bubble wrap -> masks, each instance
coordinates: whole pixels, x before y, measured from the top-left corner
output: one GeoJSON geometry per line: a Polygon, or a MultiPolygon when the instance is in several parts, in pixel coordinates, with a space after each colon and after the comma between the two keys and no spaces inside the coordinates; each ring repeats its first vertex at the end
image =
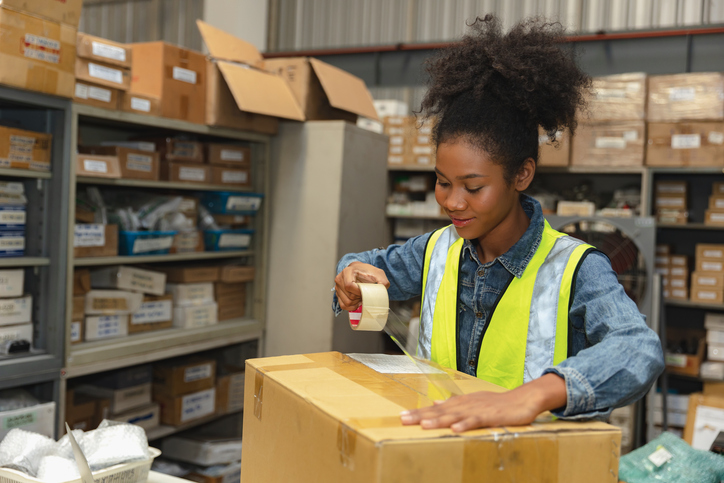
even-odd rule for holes
{"type": "Polygon", "coordinates": [[[0,443],[0,466],[11,468],[24,472],[32,476],[36,476],[38,468],[41,458],[52,452],[56,443],[52,439],[40,434],[13,428],[0,443]]]}
{"type": "Polygon", "coordinates": [[[43,457],[40,462],[36,478],[49,483],[61,483],[78,479],[81,477],[75,461],[64,457],[52,455],[48,455],[43,457]]]}
{"type": "Polygon", "coordinates": [[[84,433],[82,438],[78,442],[81,449],[86,457],[91,470],[94,471],[121,463],[135,461],[144,460],[149,457],[148,445],[145,430],[139,426],[128,424],[117,424],[104,420],[96,430],[84,433]]]}
{"type": "Polygon", "coordinates": [[[0,411],[9,411],[34,406],[40,404],[40,401],[27,391],[20,389],[11,389],[0,392],[0,411]]]}

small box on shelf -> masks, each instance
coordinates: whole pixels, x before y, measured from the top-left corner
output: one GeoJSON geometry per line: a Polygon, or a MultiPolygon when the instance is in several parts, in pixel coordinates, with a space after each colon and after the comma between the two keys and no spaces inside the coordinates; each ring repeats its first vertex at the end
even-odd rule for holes
{"type": "Polygon", "coordinates": [[[648,105],[647,117],[648,121],[653,122],[679,121],[696,119],[709,120],[724,120],[724,99],[721,94],[724,90],[724,75],[720,73],[708,72],[653,76],[649,77],[648,105]]]}
{"type": "Polygon", "coordinates": [[[50,172],[51,160],[52,134],[48,134],[3,126],[0,126],[0,168],[23,169],[50,172]]]}
{"type": "Polygon", "coordinates": [[[161,116],[161,101],[156,97],[135,93],[121,91],[119,100],[120,110],[126,112],[144,115],[161,116]]]}
{"type": "Polygon", "coordinates": [[[683,167],[699,167],[724,166],[722,159],[724,155],[724,122],[688,122],[684,123],[649,123],[648,128],[648,143],[646,157],[646,166],[683,167]]]}
{"type": "Polygon", "coordinates": [[[161,408],[161,424],[176,426],[214,414],[216,410],[216,389],[212,388],[193,393],[174,397],[158,395],[155,399],[159,404],[161,408]]]}
{"type": "Polygon", "coordinates": [[[216,380],[216,360],[198,357],[189,357],[185,358],[175,359],[155,363],[153,367],[153,397],[161,396],[174,397],[200,391],[214,387],[216,380]]]}
{"type": "Polygon", "coordinates": [[[705,355],[706,341],[702,339],[698,342],[697,354],[679,354],[667,352],[665,356],[666,367],[668,371],[679,374],[695,377],[699,377],[699,371],[705,355]]]}
{"type": "Polygon", "coordinates": [[[76,80],[73,100],[77,103],[113,110],[118,110],[121,104],[122,90],[103,86],[95,85],[91,83],[76,80]]]}
{"type": "Polygon", "coordinates": [[[173,307],[172,296],[169,294],[157,296],[145,296],[140,308],[132,314],[129,320],[128,333],[131,334],[159,330],[173,327],[173,307]]]}
{"type": "Polygon", "coordinates": [[[623,167],[642,166],[644,161],[645,126],[644,121],[618,121],[616,122],[586,123],[580,124],[573,139],[571,159],[571,166],[623,167]]]}
{"type": "Polygon", "coordinates": [[[129,266],[112,266],[107,268],[96,269],[91,271],[91,284],[93,288],[112,289],[127,290],[154,295],[163,295],[165,292],[166,278],[166,274],[162,272],[147,270],[129,266]]]}
{"type": "Polygon", "coordinates": [[[219,280],[219,267],[213,266],[197,266],[178,265],[174,266],[163,266],[158,269],[167,274],[167,281],[170,283],[192,283],[215,282],[219,280]]]}
{"type": "Polygon", "coordinates": [[[208,143],[206,146],[206,159],[208,163],[228,166],[247,167],[251,164],[251,149],[247,147],[232,144],[208,143]]]}
{"type": "Polygon", "coordinates": [[[161,179],[167,181],[191,183],[211,183],[211,175],[212,171],[210,166],[204,165],[200,165],[193,163],[181,163],[177,162],[161,161],[161,179]]]}
{"type": "Polygon", "coordinates": [[[125,91],[129,90],[131,79],[131,74],[129,69],[122,68],[102,62],[78,57],[75,62],[75,73],[76,79],[84,82],[125,91]]]}
{"type": "Polygon", "coordinates": [[[251,186],[251,169],[234,168],[219,166],[211,166],[210,177],[210,182],[214,184],[244,187],[251,186]]]}
{"type": "Polygon", "coordinates": [[[99,37],[93,36],[82,32],[78,32],[77,37],[76,51],[78,57],[113,65],[122,68],[131,70],[131,55],[132,51],[130,46],[99,37]]]}
{"type": "Polygon", "coordinates": [[[101,315],[99,316],[87,316],[85,319],[84,340],[91,341],[115,338],[124,337],[128,335],[128,315],[101,315]]]}
{"type": "Polygon", "coordinates": [[[119,235],[118,254],[125,256],[134,256],[163,255],[168,254],[172,246],[176,232],[174,231],[121,231],[119,235]]]}
{"type": "Polygon", "coordinates": [[[151,404],[151,396],[152,394],[151,383],[144,383],[138,385],[119,388],[106,387],[90,384],[85,384],[75,388],[76,394],[86,394],[95,397],[109,399],[111,404],[109,406],[111,414],[121,414],[126,411],[151,404]]]}
{"type": "Polygon", "coordinates": [[[218,307],[215,301],[207,304],[192,306],[178,307],[174,307],[174,316],[173,323],[174,327],[187,328],[194,328],[218,324],[218,307]]]}
{"type": "Polygon", "coordinates": [[[117,156],[98,155],[88,154],[76,154],[76,175],[82,176],[117,179],[121,178],[121,169],[119,160],[117,156]]]}
{"type": "Polygon", "coordinates": [[[78,148],[81,153],[89,155],[110,156],[117,158],[120,172],[120,177],[125,179],[160,180],[160,170],[159,157],[158,153],[152,152],[120,146],[82,146],[78,148]]]}
{"type": "Polygon", "coordinates": [[[114,421],[123,422],[139,426],[146,430],[150,430],[159,426],[160,420],[160,405],[157,403],[153,403],[125,411],[121,413],[112,414],[110,418],[114,421]]]}

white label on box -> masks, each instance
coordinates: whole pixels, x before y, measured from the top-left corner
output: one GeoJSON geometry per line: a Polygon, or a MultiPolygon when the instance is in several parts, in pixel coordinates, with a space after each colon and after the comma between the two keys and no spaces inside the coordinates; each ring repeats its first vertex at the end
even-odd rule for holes
{"type": "Polygon", "coordinates": [[[391,136],[389,139],[389,145],[393,146],[397,146],[402,145],[404,141],[404,137],[402,136],[391,136]]]}
{"type": "Polygon", "coordinates": [[[675,87],[670,89],[669,94],[669,101],[690,101],[695,99],[695,87],[675,87]]]}
{"type": "Polygon", "coordinates": [[[389,149],[389,154],[396,155],[402,155],[404,152],[404,147],[402,146],[390,146],[389,149]]]}
{"type": "Polygon", "coordinates": [[[220,153],[220,159],[224,161],[232,161],[239,162],[244,161],[244,152],[239,150],[227,149],[222,149],[220,153]]]}
{"type": "Polygon", "coordinates": [[[178,207],[178,211],[184,213],[191,212],[195,212],[196,210],[196,199],[184,198],[181,202],[178,207]]]}
{"type": "Polygon", "coordinates": [[[186,69],[179,67],[173,67],[173,79],[181,81],[192,84],[196,84],[197,76],[196,72],[191,70],[186,69]]]}
{"type": "Polygon", "coordinates": [[[25,236],[7,236],[5,237],[0,237],[0,251],[14,251],[23,250],[25,247],[25,236]]]}
{"type": "Polygon", "coordinates": [[[706,300],[715,300],[717,299],[717,295],[715,292],[699,290],[698,292],[697,290],[697,296],[699,299],[706,300]]]}
{"type": "Polygon", "coordinates": [[[630,82],[626,84],[626,90],[630,92],[639,92],[641,88],[641,84],[638,82],[630,82]]]}
{"type": "Polygon", "coordinates": [[[24,56],[33,59],[51,63],[58,64],[60,60],[61,43],[58,41],[28,33],[26,33],[24,39],[25,43],[24,50],[24,56]]]}
{"type": "Polygon", "coordinates": [[[88,99],[88,90],[89,86],[83,84],[77,83],[76,82],[75,89],[75,97],[83,99],[88,99]]]}
{"type": "Polygon", "coordinates": [[[71,331],[70,338],[71,342],[79,342],[81,337],[81,322],[71,322],[71,331]]]}
{"type": "Polygon", "coordinates": [[[714,144],[719,145],[724,144],[724,132],[715,132],[713,131],[708,133],[708,141],[710,144],[714,144]]]}
{"type": "Polygon", "coordinates": [[[417,144],[424,145],[426,145],[430,143],[430,139],[429,136],[418,136],[417,139],[417,144]]]}
{"type": "Polygon", "coordinates": [[[724,208],[724,199],[715,199],[714,201],[714,205],[716,209],[724,208]]]}
{"type": "Polygon", "coordinates": [[[685,288],[686,286],[686,280],[682,279],[672,279],[671,282],[671,287],[680,288],[685,288]]]}
{"type": "Polygon", "coordinates": [[[118,84],[123,84],[123,72],[120,70],[107,67],[92,63],[89,63],[88,66],[89,76],[118,84]]]}
{"type": "Polygon", "coordinates": [[[431,146],[414,146],[412,150],[413,154],[418,155],[431,155],[433,151],[433,147],[431,146]]]}
{"type": "Polygon", "coordinates": [[[203,169],[196,168],[180,167],[179,172],[179,179],[187,181],[197,181],[201,182],[206,180],[206,171],[203,169]]]}
{"type": "Polygon", "coordinates": [[[206,390],[182,397],[181,414],[181,423],[211,414],[215,411],[215,388],[206,390]]]}
{"type": "Polygon", "coordinates": [[[131,97],[130,106],[131,104],[131,109],[140,111],[145,112],[150,112],[151,108],[151,102],[148,100],[135,97],[131,97]]]}
{"type": "Polygon", "coordinates": [[[595,140],[595,148],[600,149],[625,149],[627,144],[627,140],[622,137],[597,137],[595,140]]]}
{"type": "Polygon", "coordinates": [[[245,171],[222,171],[222,183],[246,183],[248,179],[248,173],[245,171]]]}
{"type": "Polygon", "coordinates": [[[628,130],[630,131],[625,131],[623,135],[623,139],[627,141],[637,141],[638,139],[638,132],[634,130],[628,130]]]}
{"type": "Polygon", "coordinates": [[[388,164],[402,164],[404,160],[402,156],[388,156],[388,164]]]}
{"type": "Polygon", "coordinates": [[[203,379],[207,379],[212,377],[212,364],[205,364],[191,367],[185,369],[184,374],[184,382],[187,383],[203,379]]]}
{"type": "Polygon", "coordinates": [[[231,196],[227,199],[226,210],[229,211],[254,211],[258,209],[261,202],[261,198],[253,197],[245,197],[231,196]]]}
{"type": "Polygon", "coordinates": [[[682,298],[687,298],[687,294],[686,290],[676,289],[675,289],[671,291],[673,297],[682,298]]]}
{"type": "Polygon", "coordinates": [[[718,222],[724,222],[724,214],[722,213],[710,213],[709,217],[711,221],[718,222]]]}
{"type": "Polygon", "coordinates": [[[134,242],[132,251],[134,254],[151,252],[152,251],[165,250],[170,249],[173,243],[173,236],[169,236],[167,237],[162,237],[146,239],[136,239],[134,242]]]}
{"type": "Polygon", "coordinates": [[[219,239],[218,246],[223,248],[234,247],[245,248],[249,246],[251,239],[251,235],[247,234],[230,234],[222,234],[219,239]]]}
{"type": "Polygon", "coordinates": [[[656,467],[660,467],[672,459],[674,456],[663,447],[659,447],[655,452],[651,454],[648,458],[656,467]]]}
{"type": "Polygon", "coordinates": [[[719,272],[724,271],[724,264],[721,262],[716,262],[702,261],[701,263],[701,267],[703,271],[714,271],[719,272]]]}
{"type": "Polygon", "coordinates": [[[112,99],[112,93],[110,90],[98,87],[94,87],[90,86],[88,90],[88,98],[94,99],[103,102],[109,103],[112,99]]]}
{"type": "Polygon", "coordinates": [[[0,297],[17,297],[22,296],[24,287],[24,269],[18,269],[16,270],[0,270],[0,297]]]}
{"type": "Polygon", "coordinates": [[[92,41],[92,51],[93,55],[97,56],[111,59],[123,62],[125,62],[126,58],[126,53],[125,49],[115,46],[110,45],[95,41],[92,41]]]}
{"type": "Polygon", "coordinates": [[[656,192],[664,194],[686,194],[686,185],[672,184],[674,185],[666,184],[656,184],[656,192]]]}
{"type": "Polygon", "coordinates": [[[691,444],[693,448],[708,451],[711,447],[719,433],[724,430],[724,409],[715,408],[706,406],[697,406],[694,427],[694,432],[691,444]]]}
{"type": "Polygon", "coordinates": [[[672,135],[671,142],[671,147],[674,149],[696,149],[700,148],[701,144],[701,138],[699,134],[680,134],[676,135],[672,135]]]}
{"type": "Polygon", "coordinates": [[[76,224],[74,231],[74,247],[101,247],[105,245],[105,225],[99,224],[76,224]]]}
{"type": "Polygon", "coordinates": [[[110,315],[108,316],[101,316],[97,317],[97,329],[95,334],[89,334],[88,338],[105,338],[114,337],[127,334],[127,320],[126,316],[116,315],[110,315]]]}
{"type": "Polygon", "coordinates": [[[106,161],[90,160],[84,160],[84,170],[88,172],[104,173],[108,173],[108,167],[106,161]]]}
{"type": "Polygon", "coordinates": [[[151,156],[129,153],[127,157],[126,169],[132,170],[146,172],[150,173],[152,169],[152,165],[153,159],[151,156]]]}
{"type": "Polygon", "coordinates": [[[719,249],[705,249],[702,254],[704,258],[720,258],[724,257],[724,251],[723,251],[719,249]]]}
{"type": "Polygon", "coordinates": [[[26,212],[23,210],[14,210],[10,211],[0,211],[0,224],[9,225],[24,225],[26,222],[26,212]]]}
{"type": "Polygon", "coordinates": [[[626,98],[627,94],[626,90],[622,89],[613,89],[599,88],[594,90],[595,97],[600,100],[613,99],[619,99],[626,98]]]}
{"type": "Polygon", "coordinates": [[[714,286],[717,284],[717,280],[715,278],[709,277],[705,277],[701,276],[696,279],[696,283],[699,285],[710,286],[714,286]]]}
{"type": "Polygon", "coordinates": [[[172,319],[172,300],[163,300],[161,301],[146,302],[142,304],[140,309],[132,315],[131,323],[135,325],[168,321],[172,319]]]}
{"type": "Polygon", "coordinates": [[[686,355],[680,354],[675,354],[667,353],[665,356],[665,361],[666,365],[677,367],[686,367],[687,363],[687,359],[686,355]]]}
{"type": "Polygon", "coordinates": [[[670,272],[671,276],[686,276],[687,274],[687,270],[686,268],[678,267],[671,267],[670,272]]]}
{"type": "Polygon", "coordinates": [[[677,207],[683,207],[686,201],[682,198],[656,198],[656,206],[677,207]]]}
{"type": "Polygon", "coordinates": [[[414,159],[417,164],[426,165],[430,165],[432,161],[432,158],[428,156],[418,156],[414,159]]]}

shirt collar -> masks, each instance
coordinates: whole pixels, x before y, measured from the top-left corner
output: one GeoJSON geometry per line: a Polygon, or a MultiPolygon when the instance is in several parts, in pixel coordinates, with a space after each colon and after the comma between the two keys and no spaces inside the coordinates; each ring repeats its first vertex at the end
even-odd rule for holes
{"type": "MultiPolygon", "coordinates": [[[[486,265],[492,265],[496,260],[513,275],[518,278],[522,276],[529,262],[534,255],[540,243],[544,226],[544,220],[541,207],[538,201],[527,195],[521,193],[520,198],[521,204],[526,214],[530,219],[530,224],[523,236],[505,253],[486,265]]],[[[480,263],[475,246],[471,240],[465,240],[463,250],[468,252],[469,256],[478,263],[480,263]]]]}

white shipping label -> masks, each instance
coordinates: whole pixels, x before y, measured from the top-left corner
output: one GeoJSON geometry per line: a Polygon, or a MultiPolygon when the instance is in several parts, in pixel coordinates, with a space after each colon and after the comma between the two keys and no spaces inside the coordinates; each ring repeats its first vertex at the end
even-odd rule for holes
{"type": "Polygon", "coordinates": [[[131,97],[130,105],[132,110],[135,110],[145,112],[150,112],[151,108],[151,102],[148,100],[135,97],[131,97]]]}
{"type": "Polygon", "coordinates": [[[88,98],[94,99],[103,102],[109,103],[112,99],[112,93],[110,90],[97,87],[90,86],[88,90],[88,98]]]}
{"type": "Polygon", "coordinates": [[[710,144],[714,144],[719,145],[724,144],[724,132],[717,132],[713,131],[708,133],[708,141],[710,144]]]}
{"type": "Polygon", "coordinates": [[[627,144],[626,138],[620,137],[597,137],[595,140],[595,148],[600,149],[625,149],[627,144]]]}
{"type": "Polygon", "coordinates": [[[76,224],[74,234],[74,247],[98,247],[105,246],[105,225],[99,224],[76,224]]]}
{"type": "Polygon", "coordinates": [[[695,99],[696,92],[694,87],[677,87],[669,89],[669,101],[691,101],[695,99]]]}
{"type": "Polygon", "coordinates": [[[89,338],[104,338],[113,337],[127,334],[127,328],[126,326],[127,320],[125,316],[114,315],[110,316],[104,316],[98,317],[97,328],[96,334],[89,334],[89,338]]]}
{"type": "Polygon", "coordinates": [[[197,168],[179,167],[179,179],[187,181],[197,181],[202,182],[206,180],[206,170],[197,168]]]}
{"type": "Polygon", "coordinates": [[[239,150],[227,149],[222,149],[220,153],[220,159],[224,161],[229,161],[240,162],[244,161],[244,152],[239,150]]]}
{"type": "Polygon", "coordinates": [[[236,247],[241,248],[245,248],[249,246],[251,241],[251,235],[247,234],[222,234],[219,239],[218,246],[224,248],[236,247]]]}
{"type": "Polygon", "coordinates": [[[5,252],[23,250],[25,247],[25,236],[4,236],[0,238],[0,250],[5,252]]]}
{"type": "Polygon", "coordinates": [[[389,149],[389,154],[394,155],[400,155],[404,154],[404,147],[402,146],[390,146],[389,149]]]}
{"type": "Polygon", "coordinates": [[[246,183],[248,179],[248,173],[245,171],[222,171],[222,183],[246,183]]]}
{"type": "Polygon", "coordinates": [[[717,222],[724,222],[724,214],[720,213],[710,213],[709,219],[712,221],[717,222]]]}
{"type": "Polygon", "coordinates": [[[678,279],[673,279],[670,281],[671,285],[671,287],[676,288],[686,288],[687,284],[687,280],[681,279],[676,278],[678,279]]]}
{"type": "Polygon", "coordinates": [[[172,319],[172,300],[164,300],[162,301],[146,302],[142,304],[139,310],[132,315],[131,323],[134,325],[162,322],[168,321],[172,319]]]}
{"type": "Polygon", "coordinates": [[[715,208],[719,209],[724,208],[724,199],[716,199],[715,198],[714,203],[715,208]]]}
{"type": "Polygon", "coordinates": [[[719,433],[724,430],[724,409],[710,407],[701,405],[696,408],[696,413],[694,425],[694,432],[691,444],[693,448],[708,451],[711,447],[719,433]]]}
{"type": "Polygon", "coordinates": [[[151,156],[137,154],[133,153],[129,153],[127,156],[127,160],[126,167],[129,170],[140,171],[150,173],[152,169],[153,159],[151,156]]]}
{"type": "Polygon", "coordinates": [[[106,161],[93,160],[84,160],[84,170],[88,172],[103,173],[108,173],[108,166],[106,161]]]}
{"type": "Polygon", "coordinates": [[[702,251],[702,254],[704,258],[720,258],[724,257],[724,251],[716,249],[707,249],[702,251]]]}
{"type": "Polygon", "coordinates": [[[24,56],[30,58],[37,60],[55,64],[58,64],[60,60],[61,44],[60,42],[47,38],[27,33],[24,35],[24,56]]]}
{"type": "Polygon", "coordinates": [[[701,267],[703,271],[714,271],[719,272],[724,271],[724,264],[721,262],[714,262],[702,261],[701,263],[701,267]]]}
{"type": "Polygon", "coordinates": [[[0,225],[24,225],[26,222],[26,212],[23,210],[14,210],[12,211],[0,211],[0,225]]]}
{"type": "Polygon", "coordinates": [[[715,300],[717,299],[717,295],[715,292],[707,291],[697,291],[697,296],[699,299],[706,300],[715,300]]]}
{"type": "Polygon", "coordinates": [[[671,276],[681,277],[682,276],[687,276],[687,268],[679,267],[671,267],[670,271],[671,276]]]}
{"type": "Polygon", "coordinates": [[[414,146],[412,150],[413,154],[418,155],[431,155],[433,151],[433,147],[431,146],[414,146]]]}
{"type": "Polygon", "coordinates": [[[707,277],[698,277],[697,280],[698,285],[710,286],[714,286],[717,284],[717,280],[715,278],[707,277]]]}
{"type": "Polygon", "coordinates": [[[196,84],[197,79],[197,75],[195,71],[190,70],[179,67],[173,67],[173,79],[181,81],[192,84],[196,84]]]}
{"type": "Polygon", "coordinates": [[[627,96],[627,91],[623,89],[613,89],[599,88],[594,90],[595,97],[599,100],[616,99],[625,99],[627,96]]]}
{"type": "Polygon", "coordinates": [[[686,199],[680,198],[662,198],[658,197],[660,198],[656,198],[656,206],[670,207],[668,208],[675,207],[684,207],[686,199]]]}
{"type": "Polygon", "coordinates": [[[696,149],[700,148],[701,144],[701,136],[698,134],[680,134],[676,135],[672,135],[671,142],[671,147],[674,149],[696,149]]]}
{"type": "Polygon", "coordinates": [[[22,315],[23,312],[29,312],[31,301],[31,297],[26,298],[10,299],[4,299],[0,300],[0,317],[6,318],[9,317],[16,317],[22,315]]]}
{"type": "Polygon", "coordinates": [[[672,459],[673,455],[669,452],[662,446],[649,456],[648,458],[656,467],[660,467],[672,459]]]}
{"type": "Polygon", "coordinates": [[[88,99],[88,94],[89,86],[83,84],[77,83],[76,82],[75,89],[75,97],[78,98],[84,99],[88,99]]]}
{"type": "Polygon", "coordinates": [[[665,358],[665,364],[676,367],[686,367],[687,363],[687,359],[686,355],[682,354],[678,354],[666,353],[665,358]]]}
{"type": "Polygon", "coordinates": [[[70,336],[71,342],[79,342],[81,339],[81,322],[72,322],[71,325],[71,334],[70,336]]]}
{"type": "Polygon", "coordinates": [[[136,239],[134,242],[132,251],[134,254],[143,253],[154,251],[167,250],[171,248],[173,241],[172,235],[167,237],[163,237],[147,239],[136,239]]]}
{"type": "Polygon", "coordinates": [[[118,84],[123,84],[123,72],[120,70],[107,67],[92,63],[89,63],[88,66],[89,76],[107,81],[118,84]]]}
{"type": "Polygon", "coordinates": [[[623,139],[627,141],[637,141],[638,139],[638,132],[635,130],[628,130],[630,131],[625,131],[623,135],[623,139]]]}
{"type": "Polygon", "coordinates": [[[187,383],[203,379],[207,379],[212,377],[212,364],[204,364],[197,366],[189,367],[184,370],[184,382],[187,383]]]}
{"type": "Polygon", "coordinates": [[[417,164],[426,165],[430,165],[432,162],[432,158],[428,156],[418,156],[414,159],[417,164]]]}
{"type": "Polygon", "coordinates": [[[656,189],[657,193],[670,194],[686,194],[686,185],[672,184],[673,185],[665,184],[657,184],[656,189]]]}
{"type": "Polygon", "coordinates": [[[95,41],[92,41],[92,52],[94,56],[102,57],[119,61],[124,62],[126,61],[126,53],[125,49],[116,46],[110,45],[95,41]]]}
{"type": "Polygon", "coordinates": [[[181,422],[185,422],[191,420],[211,414],[215,411],[215,389],[214,388],[189,395],[182,397],[181,414],[181,422]]]}
{"type": "Polygon", "coordinates": [[[389,144],[392,146],[397,146],[402,145],[404,141],[404,137],[402,136],[391,136],[389,139],[389,144]]]}
{"type": "Polygon", "coordinates": [[[637,82],[630,82],[626,84],[626,90],[630,92],[639,92],[641,89],[641,83],[637,82]]]}
{"type": "Polygon", "coordinates": [[[388,164],[402,164],[404,160],[405,159],[401,156],[388,156],[388,164]]]}
{"type": "Polygon", "coordinates": [[[229,211],[253,211],[257,210],[260,206],[261,202],[261,198],[253,197],[247,197],[231,196],[227,199],[226,210],[229,211]]]}

